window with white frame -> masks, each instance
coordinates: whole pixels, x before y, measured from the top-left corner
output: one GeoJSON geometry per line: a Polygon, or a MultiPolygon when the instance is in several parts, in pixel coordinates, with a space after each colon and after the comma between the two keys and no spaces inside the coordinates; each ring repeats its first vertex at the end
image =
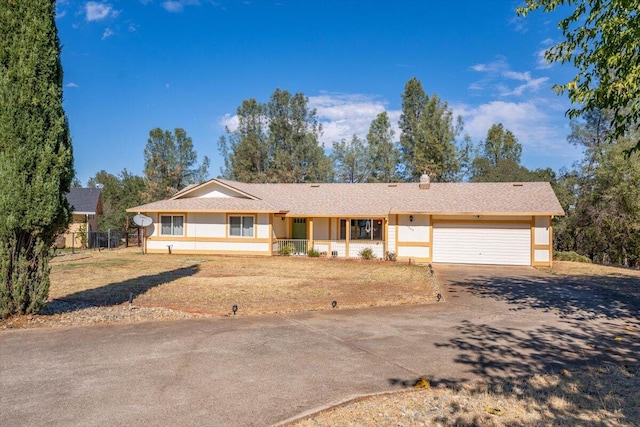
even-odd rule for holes
{"type": "Polygon", "coordinates": [[[161,223],[161,235],[178,236],[184,236],[184,215],[161,215],[160,221],[161,223]]]}
{"type": "Polygon", "coordinates": [[[229,223],[230,231],[228,235],[236,237],[254,237],[254,216],[229,216],[229,223]]]}

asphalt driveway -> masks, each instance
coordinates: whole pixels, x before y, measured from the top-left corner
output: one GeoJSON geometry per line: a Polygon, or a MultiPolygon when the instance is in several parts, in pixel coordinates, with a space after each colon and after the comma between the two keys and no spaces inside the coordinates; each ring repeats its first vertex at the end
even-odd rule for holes
{"type": "Polygon", "coordinates": [[[0,425],[269,425],[360,395],[410,387],[417,377],[425,375],[435,383],[457,384],[478,378],[515,377],[609,360],[640,364],[639,318],[640,302],[634,295],[611,292],[606,282],[572,282],[526,267],[487,267],[438,265],[435,270],[444,295],[443,303],[430,305],[329,311],[254,317],[241,317],[56,329],[0,331],[0,425]]]}

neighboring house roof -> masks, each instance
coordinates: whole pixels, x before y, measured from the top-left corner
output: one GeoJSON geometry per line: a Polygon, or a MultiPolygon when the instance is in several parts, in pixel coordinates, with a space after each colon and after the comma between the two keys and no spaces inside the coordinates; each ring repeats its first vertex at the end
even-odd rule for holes
{"type": "Polygon", "coordinates": [[[92,214],[94,215],[98,213],[101,194],[101,190],[97,188],[71,188],[70,192],[66,194],[67,201],[72,208],[73,214],[92,214]]]}
{"type": "Polygon", "coordinates": [[[543,182],[508,183],[431,183],[429,189],[420,189],[418,183],[354,183],[286,184],[251,184],[219,179],[215,179],[181,192],[171,199],[127,209],[130,212],[176,212],[183,211],[240,212],[261,212],[284,213],[291,216],[385,216],[391,213],[467,214],[480,215],[565,215],[549,183],[543,182]],[[237,191],[237,197],[201,197],[206,187],[216,185],[237,191]]]}

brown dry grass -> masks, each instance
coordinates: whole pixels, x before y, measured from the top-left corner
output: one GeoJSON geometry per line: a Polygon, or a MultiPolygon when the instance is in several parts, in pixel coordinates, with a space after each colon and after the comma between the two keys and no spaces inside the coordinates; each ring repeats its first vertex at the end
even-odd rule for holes
{"type": "Polygon", "coordinates": [[[637,426],[640,421],[640,395],[638,391],[640,380],[640,367],[604,365],[597,368],[590,367],[569,372],[565,370],[558,374],[534,375],[520,381],[501,380],[490,384],[482,383],[464,384],[454,387],[439,386],[429,389],[420,389],[357,399],[301,419],[288,425],[299,427],[324,426],[367,426],[372,425],[428,426],[637,426]]]}
{"type": "Polygon", "coordinates": [[[143,255],[135,252],[105,251],[57,257],[52,263],[50,298],[84,302],[101,305],[115,305],[127,302],[131,293],[134,305],[150,307],[165,307],[180,310],[222,315],[230,314],[232,305],[238,304],[238,315],[327,309],[334,299],[340,308],[429,303],[434,301],[438,290],[434,288],[427,267],[385,262],[286,257],[237,257],[162,255],[143,255]]]}
{"type": "Polygon", "coordinates": [[[549,271],[553,274],[581,276],[593,276],[595,275],[602,276],[625,277],[636,278],[640,279],[640,270],[594,264],[565,261],[553,261],[553,268],[549,271]]]}

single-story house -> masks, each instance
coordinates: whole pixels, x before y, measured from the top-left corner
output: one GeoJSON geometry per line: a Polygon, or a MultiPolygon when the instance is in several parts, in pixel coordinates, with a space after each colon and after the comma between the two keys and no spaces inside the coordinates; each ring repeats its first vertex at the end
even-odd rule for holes
{"type": "Polygon", "coordinates": [[[98,221],[103,212],[101,193],[100,188],[71,188],[69,193],[65,194],[72,211],[72,219],[70,224],[64,235],[64,246],[57,244],[58,247],[74,247],[78,248],[82,246],[83,241],[89,243],[90,237],[90,233],[98,230],[98,221]],[[80,232],[84,225],[85,236],[80,232]]]}
{"type": "Polygon", "coordinates": [[[399,260],[425,262],[552,266],[552,218],[564,213],[550,184],[545,182],[485,183],[431,183],[426,175],[417,183],[346,183],[252,184],[219,179],[188,187],[168,199],[130,208],[127,212],[142,213],[152,218],[152,225],[146,227],[145,250],[150,253],[277,255],[286,246],[295,253],[305,254],[311,247],[325,256],[357,258],[363,249],[370,248],[379,259],[392,252],[399,260]]]}

